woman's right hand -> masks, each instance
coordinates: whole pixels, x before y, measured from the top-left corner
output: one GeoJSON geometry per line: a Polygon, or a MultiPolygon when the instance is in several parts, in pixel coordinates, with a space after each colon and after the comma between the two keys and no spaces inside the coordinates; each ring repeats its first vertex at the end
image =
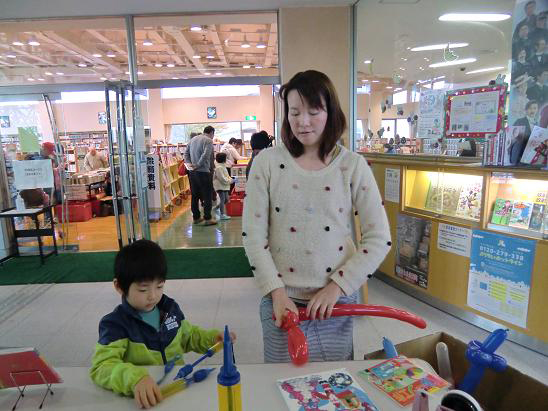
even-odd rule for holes
{"type": "Polygon", "coordinates": [[[298,310],[295,304],[287,295],[285,288],[281,287],[272,291],[271,295],[273,302],[273,308],[275,319],[275,323],[276,327],[281,327],[287,309],[294,312],[298,315],[298,310]]]}

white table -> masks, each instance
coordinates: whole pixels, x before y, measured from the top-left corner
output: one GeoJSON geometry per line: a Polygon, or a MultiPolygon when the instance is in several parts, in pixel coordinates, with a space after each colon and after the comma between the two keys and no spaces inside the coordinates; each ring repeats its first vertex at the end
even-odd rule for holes
{"type": "MultiPolygon", "coordinates": [[[[346,368],[381,411],[411,410],[411,406],[403,408],[358,376],[357,372],[378,363],[380,360],[368,361],[324,362],[309,363],[302,367],[296,367],[291,364],[237,364],[238,369],[241,375],[242,407],[244,411],[286,411],[287,407],[275,382],[282,379],[341,368],[346,368]]],[[[123,397],[94,385],[88,375],[88,368],[82,367],[57,368],[65,383],[53,386],[54,395],[47,398],[43,406],[44,411],[70,410],[87,411],[107,410],[111,411],[126,410],[137,410],[133,398],[123,397]]],[[[160,411],[165,410],[218,411],[216,379],[220,366],[204,381],[192,385],[187,389],[168,398],[152,409],[160,411]]],[[[46,388],[41,386],[29,386],[25,391],[25,397],[20,400],[16,410],[37,410],[46,388]]],[[[0,410],[11,410],[18,394],[16,389],[0,390],[0,410]]],[[[434,410],[439,403],[441,394],[447,390],[441,390],[430,402],[430,409],[434,410]]],[[[150,373],[155,379],[162,375],[163,367],[149,367],[150,373]]],[[[429,364],[421,360],[413,360],[421,367],[433,373],[429,364]]],[[[170,375],[174,376],[180,367],[175,367],[170,375]]],[[[173,379],[168,376],[166,383],[173,379]]]]}

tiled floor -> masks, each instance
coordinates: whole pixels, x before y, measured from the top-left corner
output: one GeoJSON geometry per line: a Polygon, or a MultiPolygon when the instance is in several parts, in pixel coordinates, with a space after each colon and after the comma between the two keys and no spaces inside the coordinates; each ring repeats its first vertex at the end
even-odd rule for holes
{"type": "MultiPolygon", "coordinates": [[[[54,285],[0,325],[0,346],[36,346],[54,366],[88,366],[97,338],[97,325],[102,316],[112,310],[120,300],[110,283],[54,285]]],[[[227,323],[237,334],[238,338],[235,350],[237,360],[242,363],[259,363],[263,361],[262,333],[258,316],[258,307],[260,296],[252,278],[239,279],[170,280],[166,286],[166,293],[177,300],[190,321],[205,328],[214,327],[222,328],[227,323]]],[[[487,333],[458,319],[441,312],[375,279],[369,282],[369,303],[387,305],[412,311],[424,318],[428,324],[427,330],[420,330],[406,324],[380,318],[358,318],[355,323],[355,358],[362,358],[365,353],[380,349],[382,336],[386,336],[396,343],[439,331],[445,331],[466,342],[472,339],[484,339],[487,333]]],[[[548,381],[548,358],[510,342],[505,342],[497,353],[505,357],[512,366],[542,381],[548,381]]],[[[0,306],[14,293],[22,293],[27,286],[0,286],[0,306]]],[[[221,357],[215,356],[207,361],[212,364],[218,364],[221,357]]],[[[187,360],[195,357],[190,354],[187,360]]]]}

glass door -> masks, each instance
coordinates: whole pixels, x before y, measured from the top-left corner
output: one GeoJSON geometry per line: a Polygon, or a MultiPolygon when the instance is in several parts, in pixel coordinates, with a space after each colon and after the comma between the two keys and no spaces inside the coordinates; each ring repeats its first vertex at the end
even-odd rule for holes
{"type": "Polygon", "coordinates": [[[150,226],[148,220],[147,182],[146,177],[146,156],[147,152],[142,111],[145,104],[142,93],[136,91],[131,83],[124,81],[112,83],[105,82],[105,93],[107,122],[112,203],[115,217],[119,248],[141,238],[150,239],[150,226]]]}

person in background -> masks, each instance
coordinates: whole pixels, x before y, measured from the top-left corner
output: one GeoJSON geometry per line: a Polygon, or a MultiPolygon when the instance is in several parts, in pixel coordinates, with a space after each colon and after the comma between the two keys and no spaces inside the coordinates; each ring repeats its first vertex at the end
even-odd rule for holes
{"type": "Polygon", "coordinates": [[[226,213],[225,209],[225,205],[228,201],[232,179],[229,175],[226,166],[226,153],[216,153],[216,165],[214,173],[213,184],[219,198],[220,220],[229,220],[230,218],[226,213]]]}
{"type": "Polygon", "coordinates": [[[461,141],[459,144],[459,155],[463,157],[476,157],[476,144],[474,140],[472,139],[466,139],[468,140],[461,141]]]}
{"type": "Polygon", "coordinates": [[[61,193],[61,182],[59,165],[56,158],[55,153],[55,147],[54,143],[50,142],[44,142],[41,147],[40,156],[43,159],[49,159],[52,161],[52,165],[54,181],[54,186],[51,191],[52,204],[59,204],[62,202],[61,193]]]}
{"type": "Polygon", "coordinates": [[[529,100],[533,100],[539,102],[539,105],[542,106],[548,101],[548,67],[545,67],[537,74],[535,79],[535,83],[528,85],[527,96],[529,100]]]}
{"type": "Polygon", "coordinates": [[[310,321],[301,321],[300,327],[308,339],[309,361],[340,361],[353,359],[353,317],[331,317],[334,304],[351,304],[356,302],[358,289],[371,277],[391,249],[390,226],[374,176],[364,157],[338,144],[347,124],[333,83],[325,74],[312,69],[297,74],[282,86],[279,93],[284,102],[283,123],[281,129],[283,143],[256,156],[247,183],[243,214],[243,245],[262,297],[259,309],[262,324],[265,362],[289,362],[287,333],[280,328],[288,310],[298,315],[298,306],[305,308],[310,321]],[[355,246],[353,237],[354,209],[360,220],[361,237],[355,246]]]}
{"type": "Polygon", "coordinates": [[[237,161],[241,160],[242,158],[238,151],[242,147],[241,139],[238,143],[238,139],[232,138],[221,147],[221,152],[227,155],[226,165],[229,175],[232,175],[231,169],[233,165],[237,163],[237,161]]]}
{"type": "Polygon", "coordinates": [[[246,177],[248,177],[251,169],[252,164],[256,156],[263,150],[271,146],[272,145],[272,141],[269,136],[267,132],[263,130],[259,132],[253,133],[250,140],[250,143],[252,151],[252,155],[250,160],[246,168],[246,177]]]}
{"type": "Polygon", "coordinates": [[[531,0],[525,3],[524,9],[526,16],[522,21],[520,21],[516,27],[516,30],[526,25],[531,32],[536,28],[537,22],[537,14],[535,13],[536,9],[536,0],[531,0]]]}
{"type": "MultiPolygon", "coordinates": [[[[531,133],[534,126],[538,124],[537,116],[539,107],[538,101],[531,100],[526,104],[525,109],[525,116],[516,120],[513,125],[516,126],[525,126],[525,136],[527,140],[531,133]]],[[[520,155],[521,158],[523,151],[520,155]]]]}
{"type": "Polygon", "coordinates": [[[97,152],[96,148],[91,147],[89,151],[85,156],[84,161],[84,169],[87,171],[91,171],[99,169],[108,167],[108,163],[103,155],[97,152]]]}
{"type": "Polygon", "coordinates": [[[527,61],[528,56],[528,52],[524,47],[518,51],[517,56],[517,60],[513,62],[512,67],[512,80],[516,81],[520,76],[524,75],[528,75],[531,71],[531,67],[527,61]]]}
{"type": "Polygon", "coordinates": [[[213,225],[218,222],[212,218],[212,211],[213,177],[211,172],[213,151],[213,141],[215,130],[212,126],[206,126],[202,134],[191,139],[184,154],[184,162],[188,165],[191,194],[191,207],[194,224],[213,225]],[[204,216],[202,219],[199,204],[200,200],[203,201],[203,210],[204,216]]]}
{"type": "Polygon", "coordinates": [[[542,70],[548,66],[548,57],[545,52],[546,46],[546,39],[543,37],[539,37],[534,44],[534,50],[529,60],[529,64],[531,68],[531,75],[536,76],[542,74],[542,70]]]}
{"type": "Polygon", "coordinates": [[[541,12],[537,17],[536,23],[536,27],[535,27],[530,36],[533,42],[535,42],[540,38],[547,38],[547,34],[546,23],[546,12],[541,12]]]}
{"type": "MultiPolygon", "coordinates": [[[[512,49],[514,53],[518,53],[522,49],[528,50],[526,54],[531,55],[533,51],[532,41],[529,37],[529,28],[526,24],[516,29],[517,35],[513,40],[512,49]]],[[[516,60],[518,56],[515,54],[513,54],[513,58],[516,60]]]]}

